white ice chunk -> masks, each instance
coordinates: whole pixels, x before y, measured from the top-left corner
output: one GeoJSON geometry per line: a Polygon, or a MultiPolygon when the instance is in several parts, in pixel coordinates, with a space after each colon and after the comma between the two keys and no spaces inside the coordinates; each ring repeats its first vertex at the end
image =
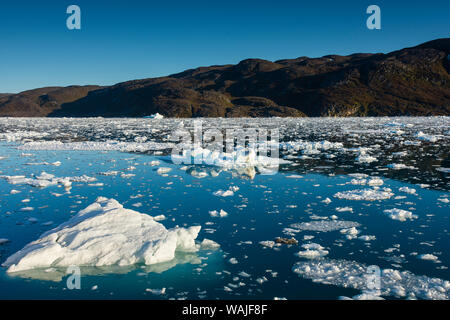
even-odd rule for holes
{"type": "Polygon", "coordinates": [[[161,167],[157,169],[157,173],[161,175],[166,174],[172,170],[172,168],[166,167],[161,167]]]}
{"type": "Polygon", "coordinates": [[[351,221],[337,220],[333,220],[329,221],[325,220],[319,221],[312,221],[308,222],[298,223],[291,224],[291,227],[295,229],[307,231],[327,232],[355,227],[359,227],[360,225],[359,223],[351,221]]]}
{"type": "Polygon", "coordinates": [[[403,222],[407,220],[407,219],[414,220],[412,219],[416,219],[419,217],[417,215],[413,215],[411,211],[404,210],[395,208],[391,209],[387,209],[383,211],[386,215],[388,215],[391,219],[401,221],[403,222]]]}
{"type": "Polygon", "coordinates": [[[355,160],[360,163],[371,163],[377,161],[377,158],[366,154],[360,154],[355,160]]]}
{"type": "Polygon", "coordinates": [[[391,198],[394,194],[387,189],[383,190],[367,189],[359,189],[357,190],[353,190],[335,193],[334,197],[341,199],[352,200],[361,200],[370,201],[383,200],[391,198]]]}
{"type": "Polygon", "coordinates": [[[216,196],[224,197],[233,196],[234,194],[235,193],[231,190],[224,190],[220,189],[220,190],[214,192],[213,194],[216,196]]]}
{"type": "Polygon", "coordinates": [[[217,210],[209,211],[210,216],[213,217],[225,217],[229,214],[227,212],[222,209],[218,212],[217,210]]]}
{"type": "Polygon", "coordinates": [[[387,167],[395,170],[408,169],[415,170],[416,168],[412,166],[408,166],[404,164],[400,163],[391,163],[393,164],[388,164],[387,167]]]}
{"type": "Polygon", "coordinates": [[[310,243],[306,244],[303,244],[302,247],[306,250],[297,252],[297,256],[309,259],[314,259],[325,256],[330,252],[326,250],[320,244],[314,243],[310,243]]]}
{"type": "Polygon", "coordinates": [[[407,187],[401,187],[400,186],[399,191],[402,192],[410,194],[416,194],[416,189],[411,188],[407,187]]]}
{"type": "MultiPolygon", "coordinates": [[[[293,271],[306,279],[310,279],[314,282],[348,288],[353,288],[365,292],[369,291],[369,282],[371,274],[367,265],[357,262],[345,260],[322,259],[320,260],[310,260],[300,262],[293,266],[293,271]]],[[[381,271],[380,282],[380,289],[376,291],[376,296],[391,296],[428,299],[439,299],[446,300],[450,299],[450,282],[446,280],[424,276],[416,275],[408,271],[402,271],[390,269],[385,269],[381,271]]]]}
{"type": "Polygon", "coordinates": [[[419,259],[433,261],[437,262],[438,261],[438,257],[432,254],[422,254],[418,256],[419,259]]]}
{"type": "Polygon", "coordinates": [[[208,239],[204,239],[201,243],[200,245],[202,249],[210,250],[219,248],[221,246],[218,243],[212,240],[208,239]]]}
{"type": "Polygon", "coordinates": [[[436,142],[438,141],[440,137],[426,134],[421,131],[416,134],[416,138],[423,141],[432,142],[436,142]]]}

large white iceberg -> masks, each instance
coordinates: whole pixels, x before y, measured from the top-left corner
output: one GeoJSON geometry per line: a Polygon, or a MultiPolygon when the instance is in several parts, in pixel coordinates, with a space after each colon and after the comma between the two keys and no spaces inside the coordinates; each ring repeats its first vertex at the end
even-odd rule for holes
{"type": "Polygon", "coordinates": [[[38,239],[28,244],[21,250],[9,257],[3,264],[9,273],[40,268],[76,266],[126,266],[141,263],[148,265],[170,261],[175,258],[175,252],[196,252],[201,245],[194,243],[201,227],[180,228],[166,229],[162,224],[155,221],[153,217],[132,210],[126,209],[116,200],[99,197],[96,202],[90,205],[66,222],[45,233],[38,239]]]}

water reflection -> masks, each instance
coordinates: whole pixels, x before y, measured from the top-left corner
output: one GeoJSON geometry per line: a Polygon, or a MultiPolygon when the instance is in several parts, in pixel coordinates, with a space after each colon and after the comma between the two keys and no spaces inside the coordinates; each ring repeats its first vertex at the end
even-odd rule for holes
{"type": "MultiPolygon", "coordinates": [[[[90,266],[80,267],[81,276],[95,276],[109,274],[127,274],[134,271],[138,271],[142,273],[155,273],[160,274],[173,268],[178,265],[187,264],[198,265],[202,263],[202,257],[197,254],[199,253],[191,253],[177,252],[175,258],[170,261],[151,265],[146,265],[138,264],[127,266],[110,266],[92,267],[90,266]]],[[[52,268],[26,270],[7,274],[10,276],[28,279],[50,281],[59,282],[69,275],[67,272],[67,268],[52,268]]]]}

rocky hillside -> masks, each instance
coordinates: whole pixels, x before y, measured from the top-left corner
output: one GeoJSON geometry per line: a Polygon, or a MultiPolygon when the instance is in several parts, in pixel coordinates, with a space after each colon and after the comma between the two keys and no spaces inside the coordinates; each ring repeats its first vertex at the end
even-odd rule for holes
{"type": "Polygon", "coordinates": [[[402,115],[450,115],[450,38],[431,41],[412,48],[408,48],[386,54],[355,54],[347,56],[330,55],[319,58],[302,57],[272,62],[259,59],[248,59],[234,65],[203,67],[164,77],[129,81],[108,87],[80,86],[42,88],[11,95],[0,95],[0,116],[71,116],[138,117],[158,113],[171,117],[240,117],[287,116],[291,117],[312,116],[369,116],[402,115]]]}
{"type": "Polygon", "coordinates": [[[98,86],[70,86],[68,87],[46,87],[27,91],[17,94],[0,94],[0,116],[29,117],[45,117],[60,109],[68,103],[70,103],[87,96],[90,91],[102,88],[98,86]]]}

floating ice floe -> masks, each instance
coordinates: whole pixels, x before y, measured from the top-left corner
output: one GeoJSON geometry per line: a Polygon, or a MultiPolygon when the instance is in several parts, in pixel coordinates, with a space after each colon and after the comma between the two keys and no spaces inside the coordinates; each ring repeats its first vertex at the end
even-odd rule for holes
{"type": "Polygon", "coordinates": [[[264,240],[266,241],[261,241],[258,243],[264,247],[271,248],[273,248],[275,246],[281,245],[282,244],[278,244],[273,241],[269,240],[264,240]]]}
{"type": "Polygon", "coordinates": [[[360,154],[355,160],[360,163],[370,163],[374,162],[378,160],[376,157],[371,156],[367,154],[360,154]]]}
{"type": "Polygon", "coordinates": [[[353,200],[359,200],[370,201],[383,200],[390,199],[394,195],[390,189],[386,188],[382,190],[370,189],[362,189],[339,192],[333,196],[340,199],[353,200]]]}
{"type": "Polygon", "coordinates": [[[125,179],[134,177],[135,176],[137,175],[131,173],[125,174],[127,173],[122,173],[121,172],[120,177],[125,179]]]}
{"type": "Polygon", "coordinates": [[[244,271],[242,271],[238,273],[239,276],[244,278],[248,278],[252,276],[244,271]]]}
{"type": "Polygon", "coordinates": [[[433,261],[435,262],[439,262],[438,257],[432,254],[420,254],[419,256],[418,254],[418,259],[425,260],[433,261]]]}
{"type": "Polygon", "coordinates": [[[350,184],[355,185],[366,185],[367,181],[366,179],[352,179],[350,182],[350,184]]]}
{"type": "Polygon", "coordinates": [[[107,176],[117,176],[119,173],[119,171],[111,170],[110,171],[102,172],[97,173],[100,175],[107,176]]]}
{"type": "Polygon", "coordinates": [[[358,227],[361,225],[357,222],[340,220],[322,220],[318,221],[314,221],[298,223],[290,224],[291,228],[303,231],[327,232],[356,227],[358,227]]]}
{"type": "Polygon", "coordinates": [[[350,227],[352,228],[342,229],[341,228],[340,233],[345,234],[347,239],[350,240],[356,238],[360,231],[355,228],[356,227],[350,227]]]}
{"type": "Polygon", "coordinates": [[[304,177],[300,175],[288,175],[290,176],[286,176],[286,178],[295,179],[300,179],[304,177]]]}
{"type": "Polygon", "coordinates": [[[375,178],[370,179],[367,184],[370,186],[380,186],[384,184],[384,181],[381,179],[377,177],[373,177],[375,178]]]}
{"type": "Polygon", "coordinates": [[[208,239],[204,239],[200,244],[201,248],[207,250],[216,249],[220,248],[220,245],[216,242],[212,240],[208,239]]]}
{"type": "Polygon", "coordinates": [[[336,207],[335,210],[339,212],[353,212],[353,208],[351,207],[336,207]]]}
{"type": "Polygon", "coordinates": [[[218,212],[217,210],[209,211],[210,216],[213,217],[220,217],[222,218],[228,216],[228,213],[222,209],[218,212]]]}
{"type": "Polygon", "coordinates": [[[59,178],[61,177],[56,177],[52,174],[49,174],[43,171],[40,175],[36,175],[32,178],[27,178],[23,175],[17,176],[0,176],[0,178],[6,179],[8,183],[15,185],[26,184],[35,187],[43,188],[60,184],[67,189],[71,189],[72,182],[88,183],[96,181],[96,178],[85,175],[81,176],[67,177],[59,178]]]}
{"type": "Polygon", "coordinates": [[[203,171],[192,170],[191,169],[188,173],[192,176],[196,178],[202,179],[203,178],[207,177],[208,175],[208,173],[203,171]]]}
{"type": "Polygon", "coordinates": [[[432,135],[429,135],[424,133],[420,131],[416,134],[416,138],[423,141],[432,142],[436,142],[438,141],[440,137],[432,135]]]}
{"type": "Polygon", "coordinates": [[[264,276],[257,278],[255,281],[260,284],[264,284],[263,283],[268,281],[268,279],[264,276]]]}
{"type": "Polygon", "coordinates": [[[12,142],[21,141],[26,139],[37,138],[43,138],[49,135],[49,133],[47,132],[39,132],[31,130],[26,131],[22,131],[18,130],[20,131],[10,132],[6,132],[0,133],[0,139],[8,142],[12,142]]]}
{"type": "Polygon", "coordinates": [[[387,209],[383,211],[386,215],[388,215],[391,219],[401,221],[403,222],[409,219],[409,220],[413,220],[418,218],[418,216],[411,213],[413,212],[405,210],[394,208],[392,209],[387,209]]]}
{"type": "Polygon", "coordinates": [[[393,164],[388,164],[387,167],[392,169],[397,170],[408,169],[415,170],[418,169],[412,166],[408,166],[404,164],[400,163],[391,163],[393,164]]]}
{"type": "Polygon", "coordinates": [[[157,173],[160,175],[163,175],[168,173],[173,170],[171,169],[173,168],[165,167],[161,167],[157,169],[157,173]]]}
{"type": "Polygon", "coordinates": [[[287,164],[291,162],[277,157],[269,157],[257,154],[257,153],[254,149],[238,148],[238,149],[228,153],[211,150],[199,147],[192,150],[182,150],[181,154],[172,154],[172,162],[179,164],[183,163],[188,164],[195,163],[199,160],[202,164],[220,167],[226,170],[235,170],[242,175],[246,175],[253,179],[256,174],[256,169],[260,172],[266,174],[272,174],[278,171],[279,164],[287,164]]]}
{"type": "Polygon", "coordinates": [[[394,121],[387,123],[383,124],[383,126],[390,127],[404,127],[405,125],[405,124],[395,121],[394,121]]]}
{"type": "Polygon", "coordinates": [[[60,166],[61,164],[60,160],[52,163],[45,162],[31,163],[25,163],[25,165],[31,165],[29,166],[36,165],[47,165],[60,166]]]}
{"type": "Polygon", "coordinates": [[[28,244],[21,250],[10,256],[3,264],[9,273],[40,268],[59,267],[66,267],[71,265],[86,266],[109,266],[113,265],[124,266],[140,263],[149,265],[173,260],[176,252],[195,252],[201,247],[194,242],[200,230],[200,225],[187,228],[166,229],[163,225],[155,221],[151,216],[127,209],[125,209],[117,200],[100,197],[95,202],[61,225],[45,233],[38,239],[28,244]]]}
{"type": "Polygon", "coordinates": [[[372,235],[361,235],[363,236],[359,236],[358,239],[364,241],[371,241],[376,240],[376,236],[372,235]]]}
{"type": "Polygon", "coordinates": [[[223,197],[234,196],[234,193],[238,191],[239,189],[239,187],[235,186],[231,186],[228,190],[224,190],[220,189],[220,190],[214,192],[213,195],[223,197]]]}
{"type": "Polygon", "coordinates": [[[299,141],[295,141],[280,143],[280,148],[285,149],[299,151],[303,151],[304,154],[318,154],[321,150],[340,149],[344,148],[342,142],[330,142],[325,140],[323,141],[315,142],[300,140],[299,141]]]}
{"type": "Polygon", "coordinates": [[[450,203],[450,200],[447,198],[438,198],[438,201],[445,203],[450,203]]]}
{"type": "Polygon", "coordinates": [[[162,221],[166,219],[165,215],[158,215],[156,216],[155,216],[152,218],[156,221],[162,221]]]}
{"type": "Polygon", "coordinates": [[[166,288],[162,287],[164,288],[158,289],[152,289],[148,288],[147,287],[146,292],[149,292],[155,295],[164,295],[166,292],[166,288]]]}
{"type": "Polygon", "coordinates": [[[399,191],[402,192],[410,194],[416,194],[416,189],[411,188],[407,187],[401,187],[400,186],[399,191]]]}
{"type": "Polygon", "coordinates": [[[319,260],[311,260],[299,262],[293,266],[293,271],[306,279],[310,279],[314,282],[348,288],[354,288],[370,295],[374,298],[381,296],[394,296],[402,298],[417,299],[415,298],[428,299],[435,299],[448,300],[450,297],[450,282],[446,280],[413,274],[409,271],[402,271],[391,269],[385,269],[381,271],[379,291],[369,287],[371,277],[373,276],[369,269],[370,267],[358,262],[345,260],[336,260],[323,258],[319,260]]]}
{"type": "Polygon", "coordinates": [[[157,119],[163,119],[164,117],[164,116],[158,113],[154,114],[153,114],[149,116],[145,116],[144,118],[157,119]]]}
{"type": "Polygon", "coordinates": [[[215,196],[219,196],[224,197],[233,196],[234,194],[234,192],[230,190],[223,190],[219,189],[221,190],[216,191],[213,193],[215,196]]]}
{"type": "Polygon", "coordinates": [[[368,175],[363,173],[351,173],[347,175],[353,178],[359,179],[363,179],[368,177],[368,175]]]}
{"type": "Polygon", "coordinates": [[[308,244],[304,244],[303,243],[302,248],[306,249],[303,251],[299,251],[296,255],[300,257],[310,259],[314,259],[328,255],[329,251],[325,250],[326,249],[319,244],[315,243],[309,243],[308,244]]]}

